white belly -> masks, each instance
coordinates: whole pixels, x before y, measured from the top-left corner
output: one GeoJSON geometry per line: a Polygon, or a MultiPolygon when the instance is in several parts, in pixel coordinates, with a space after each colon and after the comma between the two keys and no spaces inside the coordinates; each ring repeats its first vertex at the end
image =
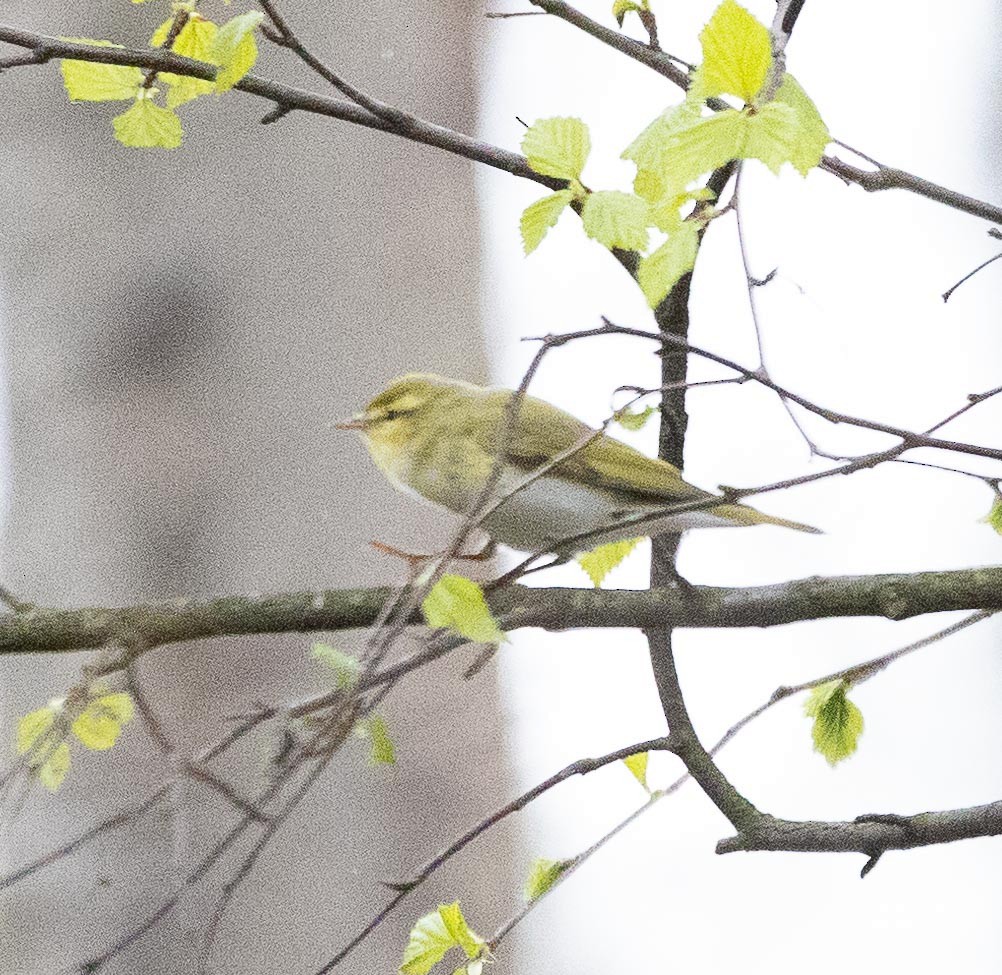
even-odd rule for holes
{"type": "MultiPolygon", "coordinates": [[[[634,514],[612,504],[606,495],[589,487],[544,476],[510,497],[493,513],[485,519],[483,527],[495,540],[521,551],[554,551],[562,548],[560,542],[568,537],[595,532],[585,540],[568,544],[562,554],[574,554],[608,542],[642,536],[681,532],[690,528],[721,527],[735,523],[705,511],[684,512],[632,525],[623,515],[634,514]]],[[[657,506],[635,511],[639,515],[657,513],[657,506]]],[[[512,477],[501,489],[509,489],[521,479],[512,477]]]]}

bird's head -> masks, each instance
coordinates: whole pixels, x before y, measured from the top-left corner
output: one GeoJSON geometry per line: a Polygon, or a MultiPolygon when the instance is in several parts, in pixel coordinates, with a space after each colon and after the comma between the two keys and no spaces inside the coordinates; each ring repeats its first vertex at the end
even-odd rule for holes
{"type": "Polygon", "coordinates": [[[457,396],[468,384],[431,374],[412,373],[397,378],[368,404],[365,410],[345,422],[335,424],[337,429],[358,430],[374,449],[380,452],[406,452],[421,440],[425,432],[437,428],[440,416],[449,412],[457,396]]]}

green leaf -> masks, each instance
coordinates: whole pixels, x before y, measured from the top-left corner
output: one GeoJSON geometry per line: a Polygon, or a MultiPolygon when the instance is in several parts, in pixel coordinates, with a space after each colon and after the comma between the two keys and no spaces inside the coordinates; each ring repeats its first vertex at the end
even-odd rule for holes
{"type": "Polygon", "coordinates": [[[805,715],[814,719],[812,734],[815,750],[822,754],[832,766],[854,753],[857,747],[858,739],[864,728],[863,716],[857,707],[846,696],[848,688],[843,680],[835,680],[813,688],[804,706],[805,715]]]}
{"type": "Polygon", "coordinates": [[[616,191],[597,191],[590,194],[583,203],[582,218],[585,233],[610,249],[617,248],[638,251],[646,250],[648,243],[649,208],[646,201],[635,195],[616,191]]]}
{"type": "Polygon", "coordinates": [[[355,727],[356,734],[370,741],[370,748],[369,761],[371,765],[395,764],[395,748],[384,719],[377,715],[372,715],[359,721],[355,727]]]}
{"type": "Polygon", "coordinates": [[[813,102],[793,76],[786,72],[773,102],[785,103],[793,110],[795,118],[796,136],[788,160],[801,175],[806,175],[808,171],[818,165],[830,140],[829,131],[813,102]]]}
{"type": "Polygon", "coordinates": [[[640,752],[626,757],[622,760],[631,773],[649,794],[650,790],[647,780],[647,773],[649,754],[648,752],[640,752]]]}
{"type": "Polygon", "coordinates": [[[89,702],[83,712],[72,722],[71,729],[74,735],[88,748],[94,750],[107,750],[114,746],[124,725],[132,719],[134,709],[131,697],[126,693],[112,693],[103,695],[89,702]]]}
{"type": "Polygon", "coordinates": [[[592,581],[595,588],[599,588],[609,572],[623,561],[642,539],[635,538],[605,544],[578,555],[576,560],[592,581]]]}
{"type": "Polygon", "coordinates": [[[461,947],[469,959],[477,958],[481,953],[485,942],[480,936],[470,929],[462,913],[458,900],[449,905],[440,905],[438,910],[447,931],[457,945],[461,947]]]}
{"type": "Polygon", "coordinates": [[[635,432],[640,430],[644,427],[651,416],[655,414],[656,408],[652,406],[648,406],[642,410],[634,412],[628,408],[624,408],[616,412],[615,417],[615,421],[625,429],[635,432]]]}
{"type": "Polygon", "coordinates": [[[568,189],[557,191],[534,202],[523,211],[520,222],[520,227],[525,255],[530,254],[541,242],[550,228],[554,226],[564,209],[574,198],[573,192],[568,189]]]}
{"type": "Polygon", "coordinates": [[[651,308],[655,308],[682,276],[693,268],[698,248],[698,231],[693,221],[686,221],[679,226],[657,250],[639,262],[637,274],[638,282],[651,308]]]}
{"type": "Polygon", "coordinates": [[[357,658],[324,643],[314,643],[311,649],[312,658],[322,663],[334,672],[336,688],[340,690],[350,689],[356,685],[362,670],[361,662],[357,658]]]}
{"type": "Polygon", "coordinates": [[[233,18],[222,25],[216,36],[212,52],[212,60],[221,67],[216,78],[215,87],[218,94],[229,90],[247,74],[256,62],[257,47],[253,32],[262,22],[264,15],[257,11],[250,11],[233,18]]]}
{"type": "Polygon", "coordinates": [[[627,13],[632,12],[640,13],[649,11],[648,0],[641,0],[640,4],[632,0],[614,0],[612,8],[612,13],[620,27],[623,27],[624,18],[627,13]]]}
{"type": "Polygon", "coordinates": [[[16,745],[18,754],[23,754],[29,751],[42,736],[47,733],[54,723],[59,708],[53,705],[48,705],[22,716],[19,720],[17,728],[16,745]]]}
{"type": "Polygon", "coordinates": [[[531,169],[540,174],[565,179],[579,179],[590,152],[590,139],[587,125],[578,118],[557,117],[539,120],[528,129],[523,137],[522,148],[531,169]]]}
{"type": "MultiPolygon", "coordinates": [[[[202,62],[213,63],[213,51],[219,28],[214,22],[192,13],[171,46],[173,52],[202,62]]],[[[215,87],[215,82],[171,73],[162,73],[157,77],[169,86],[167,104],[169,108],[174,108],[198,97],[212,92],[215,87]]],[[[174,21],[173,17],[162,23],[149,41],[153,47],[161,47],[168,37],[174,21]]]]}
{"type": "Polygon", "coordinates": [[[447,927],[439,909],[420,918],[411,929],[399,971],[404,975],[426,975],[444,956],[449,949],[458,943],[447,927]]]}
{"type": "Polygon", "coordinates": [[[707,98],[729,93],[736,96],[746,103],[752,102],[762,89],[772,62],[771,43],[768,30],[745,9],[732,0],[723,0],[700,35],[703,57],[700,73],[707,98]]]}
{"type": "Polygon", "coordinates": [[[70,765],[70,753],[68,744],[64,742],[55,743],[50,740],[39,745],[42,738],[50,732],[62,707],[61,701],[36,710],[20,718],[17,730],[17,752],[24,755],[38,745],[38,750],[30,759],[31,772],[51,792],[57,791],[65,777],[70,765]]]}
{"type": "MultiPolygon", "coordinates": [[[[71,102],[125,100],[135,98],[144,77],[143,72],[137,67],[105,64],[76,60],[62,60],[60,64],[65,88],[71,102]]],[[[122,47],[109,41],[80,38],[61,38],[70,42],[101,47],[122,47]]]]}
{"type": "Polygon", "coordinates": [[[1002,494],[996,492],[991,509],[987,515],[980,519],[981,522],[990,525],[996,533],[1002,535],[1002,494]]]}
{"type": "Polygon", "coordinates": [[[63,742],[55,747],[41,766],[32,771],[49,791],[56,792],[64,780],[70,766],[70,751],[67,743],[63,742]]]}
{"type": "Polygon", "coordinates": [[[743,158],[758,159],[766,164],[773,173],[777,174],[784,163],[790,161],[795,153],[799,132],[795,113],[789,105],[774,101],[769,103],[747,116],[748,125],[746,142],[741,154],[743,158]]]}
{"type": "Polygon", "coordinates": [[[677,187],[683,188],[700,176],[718,168],[730,160],[743,157],[749,119],[744,112],[728,109],[707,118],[700,118],[688,127],[680,128],[667,138],[663,146],[667,166],[677,187]]]}
{"type": "Polygon", "coordinates": [[[574,859],[565,859],[555,860],[544,858],[537,858],[531,865],[529,874],[524,885],[523,893],[526,903],[532,903],[548,891],[565,871],[574,863],[574,859]]]}
{"type": "Polygon", "coordinates": [[[470,640],[479,643],[498,643],[506,640],[505,633],[499,627],[488,606],[482,589],[477,583],[464,577],[446,573],[435,585],[422,602],[422,611],[428,625],[435,628],[449,628],[470,640]]]}
{"type": "Polygon", "coordinates": [[[178,147],[182,139],[182,129],[180,119],[172,110],[158,106],[147,97],[141,97],[127,110],[113,120],[116,139],[125,146],[170,149],[178,147]]]}
{"type": "MultiPolygon", "coordinates": [[[[671,151],[670,138],[677,132],[691,128],[701,117],[703,105],[699,99],[692,96],[692,88],[682,104],[667,109],[645,128],[621,154],[621,158],[632,161],[642,170],[658,175],[659,185],[668,179],[670,167],[668,155],[671,151]]],[[[637,193],[646,199],[650,199],[647,193],[635,187],[637,193]]],[[[685,185],[677,179],[669,181],[675,185],[685,185]]],[[[659,196],[666,192],[662,186],[659,196]]]]}

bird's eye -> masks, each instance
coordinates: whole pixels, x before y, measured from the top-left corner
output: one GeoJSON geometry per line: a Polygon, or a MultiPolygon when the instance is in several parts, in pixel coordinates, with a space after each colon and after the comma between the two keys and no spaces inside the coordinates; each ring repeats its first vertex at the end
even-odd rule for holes
{"type": "Polygon", "coordinates": [[[383,421],[391,421],[399,418],[403,415],[403,411],[397,410],[386,410],[383,415],[383,421]]]}

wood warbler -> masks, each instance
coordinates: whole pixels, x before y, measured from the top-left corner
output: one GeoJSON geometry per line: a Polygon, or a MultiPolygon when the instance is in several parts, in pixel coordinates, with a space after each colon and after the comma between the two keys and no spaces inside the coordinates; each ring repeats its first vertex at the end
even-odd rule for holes
{"type": "MultiPolygon", "coordinates": [[[[734,503],[708,504],[718,497],[685,482],[676,466],[649,457],[604,433],[599,433],[550,403],[524,395],[506,446],[504,463],[494,497],[509,495],[480,525],[494,540],[524,552],[552,552],[565,558],[611,541],[705,527],[771,525],[818,534],[817,528],[762,513],[751,507],[734,503]],[[707,502],[706,508],[658,515],[666,507],[707,502]],[[569,450],[571,454],[523,487],[522,482],[569,450]],[[593,436],[582,448],[572,449],[593,436]]],[[[414,374],[398,377],[361,412],[336,428],[357,430],[362,436],[375,463],[395,487],[459,514],[466,514],[477,501],[492,470],[505,428],[508,405],[515,394],[511,390],[488,388],[431,374],[414,374]]]]}

